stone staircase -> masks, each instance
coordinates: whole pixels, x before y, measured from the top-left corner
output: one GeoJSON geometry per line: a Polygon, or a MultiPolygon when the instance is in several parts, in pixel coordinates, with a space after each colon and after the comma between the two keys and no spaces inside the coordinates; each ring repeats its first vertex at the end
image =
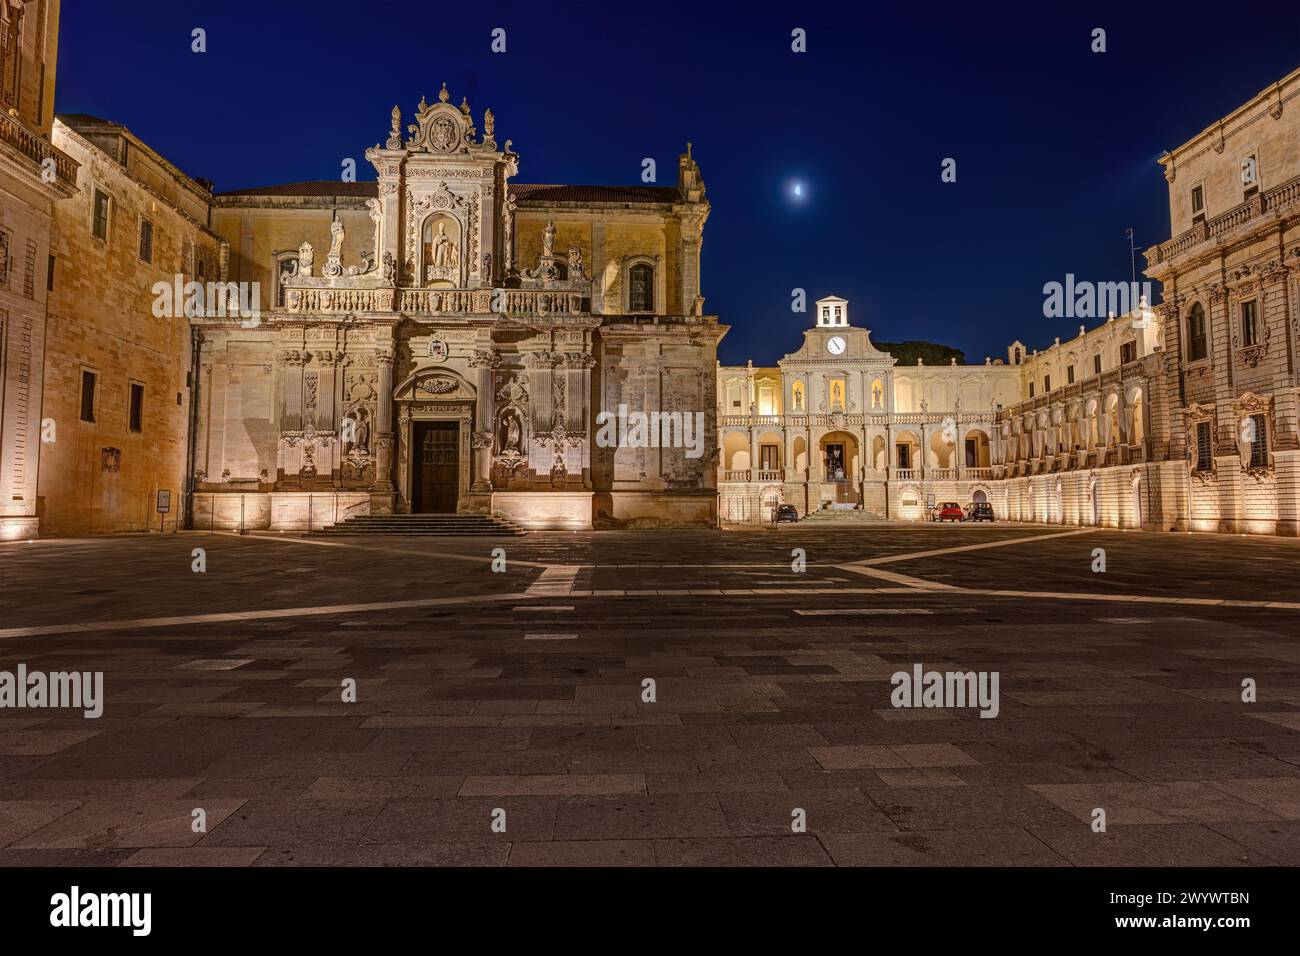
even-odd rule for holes
{"type": "Polygon", "coordinates": [[[357,515],[315,531],[310,535],[324,537],[370,535],[482,536],[523,536],[525,532],[507,519],[494,515],[472,514],[392,514],[388,515],[357,515]]]}
{"type": "Polygon", "coordinates": [[[891,523],[888,519],[868,511],[853,509],[839,510],[824,509],[809,513],[797,524],[850,524],[854,525],[865,524],[886,524],[891,523]]]}

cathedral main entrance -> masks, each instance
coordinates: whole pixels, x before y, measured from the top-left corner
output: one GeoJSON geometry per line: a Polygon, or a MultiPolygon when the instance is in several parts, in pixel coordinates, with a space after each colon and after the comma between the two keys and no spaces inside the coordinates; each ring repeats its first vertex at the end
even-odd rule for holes
{"type": "Polygon", "coordinates": [[[413,423],[414,470],[412,490],[412,511],[416,513],[456,513],[459,494],[460,446],[459,425],[458,421],[418,421],[413,423]]]}

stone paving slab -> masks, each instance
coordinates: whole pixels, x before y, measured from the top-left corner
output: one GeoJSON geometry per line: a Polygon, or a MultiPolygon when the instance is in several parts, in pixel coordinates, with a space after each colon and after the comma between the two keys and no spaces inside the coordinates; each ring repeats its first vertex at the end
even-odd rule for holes
{"type": "Polygon", "coordinates": [[[0,547],[0,670],[103,670],[105,716],[89,721],[77,710],[0,709],[0,865],[155,866],[1260,865],[1300,864],[1300,612],[1266,605],[1293,596],[1297,541],[1104,532],[1050,538],[1051,528],[800,528],[771,532],[539,534],[507,541],[508,573],[491,574],[485,541],[360,538],[326,548],[288,536],[156,535],[0,547]],[[999,672],[999,715],[985,720],[972,708],[895,708],[892,675],[923,670],[999,672]],[[549,565],[580,570],[549,578],[546,594],[528,592],[549,565]],[[208,550],[207,574],[189,571],[193,546],[208,550]],[[1091,573],[1091,549],[1107,548],[1107,574],[1091,573]],[[894,575],[890,582],[845,569],[858,563],[894,575]],[[807,571],[791,571],[791,548],[807,549],[807,571]],[[1258,702],[1241,701],[1242,679],[1257,682],[1258,702]],[[1091,831],[1094,808],[1107,809],[1107,832],[1091,831]],[[190,828],[196,808],[207,812],[206,833],[190,828]],[[356,702],[343,701],[344,680],[356,681],[356,702]]]}

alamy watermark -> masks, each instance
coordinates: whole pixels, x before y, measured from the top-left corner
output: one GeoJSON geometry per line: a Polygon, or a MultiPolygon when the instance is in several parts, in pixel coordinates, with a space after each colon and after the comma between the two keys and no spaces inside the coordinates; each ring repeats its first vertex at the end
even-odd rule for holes
{"type": "Polygon", "coordinates": [[[911,673],[904,671],[895,672],[890,679],[895,688],[891,693],[891,704],[896,708],[955,708],[980,707],[980,718],[995,718],[999,712],[999,672],[953,672],[924,671],[920,663],[914,665],[911,673]]]}
{"type": "Polygon", "coordinates": [[[260,326],[261,287],[259,282],[208,282],[186,281],[184,275],[176,274],[171,283],[160,280],[150,288],[155,298],[152,310],[156,318],[198,317],[211,318],[238,318],[245,329],[260,326]]]}
{"type": "Polygon", "coordinates": [[[103,714],[103,672],[52,672],[28,671],[25,664],[17,664],[16,672],[0,671],[0,708],[33,709],[60,708],[81,709],[87,719],[98,719],[103,714]]]}
{"type": "Polygon", "coordinates": [[[1043,285],[1044,302],[1043,315],[1048,318],[1102,319],[1112,314],[1124,315],[1146,307],[1152,300],[1152,282],[1104,282],[1076,281],[1074,274],[1068,272],[1064,283],[1053,281],[1043,285]]]}
{"type": "Polygon", "coordinates": [[[705,418],[703,412],[629,412],[627,404],[620,404],[615,412],[603,410],[596,415],[596,444],[603,448],[620,447],[643,448],[685,448],[687,458],[698,459],[704,454],[705,418]]]}

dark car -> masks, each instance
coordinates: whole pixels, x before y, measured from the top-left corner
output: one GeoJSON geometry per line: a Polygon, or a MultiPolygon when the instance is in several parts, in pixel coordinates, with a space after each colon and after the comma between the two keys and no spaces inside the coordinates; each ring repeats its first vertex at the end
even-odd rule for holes
{"type": "Polygon", "coordinates": [[[800,519],[795,505],[785,504],[777,506],[775,517],[776,522],[796,522],[800,519]]]}
{"type": "Polygon", "coordinates": [[[991,522],[995,520],[994,512],[990,503],[985,502],[968,505],[966,515],[966,520],[971,521],[987,521],[991,522]]]}
{"type": "Polygon", "coordinates": [[[961,507],[955,502],[943,502],[939,507],[937,518],[938,521],[961,521],[965,520],[965,513],[961,507]]]}

